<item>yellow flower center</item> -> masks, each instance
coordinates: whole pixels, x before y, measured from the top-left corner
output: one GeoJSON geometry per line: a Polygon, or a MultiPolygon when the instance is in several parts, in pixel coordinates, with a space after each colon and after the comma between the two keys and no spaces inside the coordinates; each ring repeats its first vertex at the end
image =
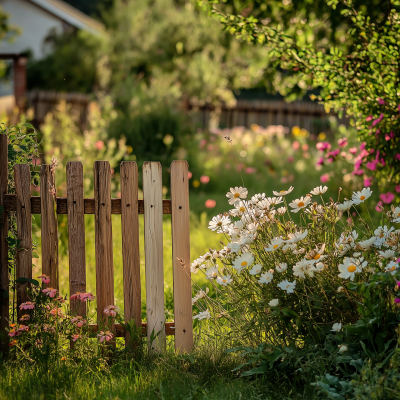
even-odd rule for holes
{"type": "Polygon", "coordinates": [[[283,190],[278,193],[285,193],[285,191],[283,190]]]}
{"type": "Polygon", "coordinates": [[[321,255],[317,253],[314,257],[315,260],[318,260],[321,256],[321,255]]]}
{"type": "Polygon", "coordinates": [[[240,209],[240,212],[244,212],[245,211],[245,207],[240,207],[239,211],[240,209]]]}
{"type": "Polygon", "coordinates": [[[225,279],[223,279],[223,283],[226,283],[228,281],[225,279]]]}
{"type": "Polygon", "coordinates": [[[365,196],[361,196],[360,199],[361,200],[365,200],[365,196]]]}
{"type": "Polygon", "coordinates": [[[245,261],[244,260],[241,264],[241,266],[245,267],[245,265],[246,267],[248,263],[245,261]]]}
{"type": "Polygon", "coordinates": [[[351,273],[355,272],[356,271],[356,267],[355,265],[351,265],[348,267],[348,271],[351,273]]]}
{"type": "Polygon", "coordinates": [[[235,198],[239,198],[240,197],[240,193],[235,193],[234,196],[235,198]]]}
{"type": "Polygon", "coordinates": [[[303,207],[304,206],[304,202],[299,202],[298,205],[298,207],[303,207]]]}
{"type": "Polygon", "coordinates": [[[379,236],[380,238],[384,237],[384,233],[381,233],[379,236]]]}
{"type": "Polygon", "coordinates": [[[288,288],[290,287],[290,284],[289,284],[285,287],[288,288]]]}
{"type": "Polygon", "coordinates": [[[276,244],[276,245],[273,246],[273,249],[275,249],[279,247],[280,246],[276,244]]]}
{"type": "Polygon", "coordinates": [[[396,269],[395,265],[394,267],[393,265],[390,270],[392,270],[392,271],[396,269]]]}
{"type": "Polygon", "coordinates": [[[218,226],[222,226],[222,222],[218,222],[217,225],[218,226]]]}

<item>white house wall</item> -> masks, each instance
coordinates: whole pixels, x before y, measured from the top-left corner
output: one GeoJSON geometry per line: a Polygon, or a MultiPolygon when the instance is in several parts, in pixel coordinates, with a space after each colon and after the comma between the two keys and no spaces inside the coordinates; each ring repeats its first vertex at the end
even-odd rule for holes
{"type": "Polygon", "coordinates": [[[11,44],[3,40],[0,44],[0,54],[18,54],[27,50],[31,50],[35,59],[42,59],[45,55],[43,42],[53,28],[60,33],[63,31],[63,22],[59,19],[51,14],[28,1],[24,0],[0,0],[0,5],[6,13],[10,15],[10,23],[19,27],[22,31],[21,35],[17,36],[11,44]]]}

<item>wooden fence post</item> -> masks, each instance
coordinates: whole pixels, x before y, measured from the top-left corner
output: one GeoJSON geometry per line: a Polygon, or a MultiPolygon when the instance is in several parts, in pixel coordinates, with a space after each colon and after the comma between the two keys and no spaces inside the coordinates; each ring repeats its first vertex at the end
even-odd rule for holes
{"type": "Polygon", "coordinates": [[[172,224],[173,291],[174,297],[175,344],[175,348],[177,352],[190,352],[193,346],[192,307],[191,281],[190,270],[190,240],[189,217],[189,198],[188,175],[188,163],[185,161],[173,161],[171,165],[171,202],[172,224]]]}
{"type": "Polygon", "coordinates": [[[4,352],[7,350],[8,338],[6,335],[5,330],[9,323],[9,283],[8,260],[8,245],[7,241],[8,231],[8,215],[4,208],[4,194],[7,193],[8,185],[8,142],[6,134],[1,134],[0,137],[0,209],[3,210],[0,214],[0,342],[1,340],[0,351],[4,352]]]}
{"type": "MultiPolygon", "coordinates": [[[[67,202],[68,224],[68,238],[69,260],[69,270],[70,296],[78,292],[82,293],[86,292],[86,271],[85,248],[85,232],[84,209],[83,167],[81,162],[68,162],[66,167],[67,181],[67,202]]],[[[78,300],[71,300],[71,310],[82,316],[86,315],[86,302],[78,300]]]]}
{"type": "MultiPolygon", "coordinates": [[[[139,227],[138,202],[138,170],[136,162],[122,162],[120,170],[121,192],[121,214],[122,236],[123,272],[124,296],[124,308],[125,322],[133,320],[140,333],[142,328],[141,311],[141,294],[140,271],[139,227]]],[[[125,334],[125,344],[129,345],[130,340],[128,331],[125,334]]]]}
{"type": "Polygon", "coordinates": [[[96,264],[96,288],[98,325],[104,324],[108,320],[104,314],[104,309],[108,306],[114,304],[114,291],[113,258],[112,228],[111,213],[111,170],[109,162],[103,161],[96,161],[94,164],[94,187],[95,209],[95,242],[96,264]]]}
{"type": "Polygon", "coordinates": [[[42,259],[42,274],[50,276],[50,283],[45,285],[47,287],[51,287],[59,290],[58,252],[58,229],[57,218],[55,210],[56,204],[56,193],[54,172],[51,169],[51,165],[41,165],[40,176],[41,215],[41,237],[42,259]]]}
{"type": "MultiPolygon", "coordinates": [[[[32,221],[30,196],[30,185],[31,187],[30,170],[29,165],[25,164],[18,164],[14,166],[14,174],[16,197],[17,229],[17,237],[19,241],[19,249],[17,249],[16,264],[16,279],[23,277],[28,278],[32,278],[32,221]]],[[[20,304],[28,300],[27,293],[27,289],[30,285],[27,283],[19,283],[17,286],[17,305],[18,317],[23,314],[19,308],[20,304]]]]}
{"type": "Polygon", "coordinates": [[[144,208],[145,248],[146,299],[147,315],[147,333],[148,341],[152,351],[159,352],[165,348],[165,321],[164,298],[163,246],[163,214],[162,191],[162,171],[160,162],[145,162],[143,165],[143,186],[144,208]],[[158,334],[155,340],[151,341],[152,334],[158,334]]]}

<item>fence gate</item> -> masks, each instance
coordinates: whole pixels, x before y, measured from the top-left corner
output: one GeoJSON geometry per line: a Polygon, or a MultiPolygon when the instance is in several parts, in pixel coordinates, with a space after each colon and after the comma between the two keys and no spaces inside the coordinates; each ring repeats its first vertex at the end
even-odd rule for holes
{"type": "MultiPolygon", "coordinates": [[[[59,288],[58,269],[58,237],[57,214],[68,214],[68,234],[70,295],[86,291],[85,239],[84,214],[95,214],[95,238],[97,317],[99,322],[104,316],[103,309],[114,302],[113,250],[111,214],[121,214],[122,236],[124,310],[126,321],[133,321],[146,332],[149,341],[152,331],[161,333],[152,344],[153,351],[159,351],[165,344],[165,335],[174,335],[176,352],[190,352],[193,343],[190,261],[188,166],[187,161],[173,161],[171,165],[171,200],[162,200],[162,170],[159,162],[146,162],[143,166],[143,200],[138,200],[138,168],[136,162],[122,162],[120,170],[121,198],[111,198],[111,170],[108,161],[95,161],[94,166],[94,198],[83,198],[83,165],[79,162],[68,162],[66,167],[67,187],[67,198],[57,197],[54,188],[54,176],[49,165],[40,165],[40,196],[30,196],[30,169],[28,165],[18,164],[14,168],[15,194],[7,194],[7,135],[0,134],[0,205],[2,225],[0,229],[0,288],[8,292],[9,283],[7,237],[8,233],[7,212],[17,212],[17,235],[23,250],[18,252],[16,263],[16,278],[24,277],[32,278],[32,214],[41,214],[42,273],[51,276],[50,287],[59,288]],[[175,321],[165,323],[164,299],[163,244],[163,214],[172,214],[172,252],[174,311],[175,321]],[[140,258],[139,249],[139,214],[144,214],[145,268],[147,323],[142,323],[141,314],[140,258]],[[183,267],[179,259],[184,261],[183,267]]],[[[9,322],[9,299],[0,295],[0,330],[4,331],[9,322]]],[[[17,306],[27,300],[27,284],[17,284],[17,306]]],[[[127,335],[122,326],[116,323],[114,330],[116,336],[122,337],[127,335]]],[[[86,314],[85,304],[75,304],[80,315],[86,314]]],[[[96,331],[98,325],[92,325],[91,330],[96,331]]]]}

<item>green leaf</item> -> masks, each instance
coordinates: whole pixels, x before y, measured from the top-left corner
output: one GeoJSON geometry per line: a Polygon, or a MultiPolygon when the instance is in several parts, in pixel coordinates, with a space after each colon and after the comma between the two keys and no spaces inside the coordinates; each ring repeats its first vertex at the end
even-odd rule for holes
{"type": "Polygon", "coordinates": [[[15,282],[20,283],[24,283],[28,282],[34,285],[35,286],[39,286],[39,282],[37,280],[29,278],[22,277],[15,280],[17,281],[15,282]]]}

